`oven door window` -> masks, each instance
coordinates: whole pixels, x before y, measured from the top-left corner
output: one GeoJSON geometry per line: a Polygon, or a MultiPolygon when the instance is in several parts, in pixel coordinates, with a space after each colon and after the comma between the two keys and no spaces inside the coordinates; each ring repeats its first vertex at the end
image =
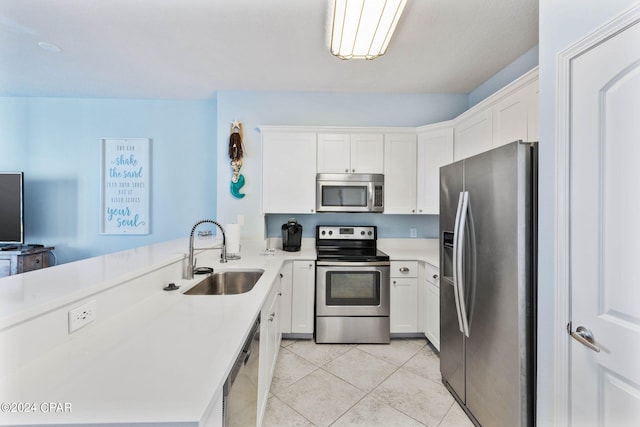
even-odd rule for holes
{"type": "Polygon", "coordinates": [[[380,306],[380,271],[355,272],[335,271],[330,271],[326,273],[326,306],[380,306]]]}
{"type": "Polygon", "coordinates": [[[358,186],[341,186],[324,185],[322,188],[322,194],[321,198],[322,206],[327,207],[367,207],[368,188],[366,185],[358,186]]]}

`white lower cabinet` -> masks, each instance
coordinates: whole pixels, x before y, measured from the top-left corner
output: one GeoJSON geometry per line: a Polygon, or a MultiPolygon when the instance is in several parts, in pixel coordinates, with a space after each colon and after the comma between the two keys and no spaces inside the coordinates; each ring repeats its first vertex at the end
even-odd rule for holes
{"type": "Polygon", "coordinates": [[[440,315],[439,282],[440,274],[438,268],[430,264],[426,264],[425,271],[425,278],[423,282],[424,288],[424,304],[425,312],[423,313],[425,325],[425,336],[438,351],[440,347],[440,315]]]}
{"type": "Polygon", "coordinates": [[[390,333],[418,333],[418,266],[416,261],[391,261],[390,288],[390,333]]]}
{"type": "Polygon", "coordinates": [[[292,331],[292,295],[293,273],[293,261],[285,261],[279,272],[279,276],[281,284],[280,313],[280,321],[279,323],[282,334],[290,334],[292,331]]]}
{"type": "Polygon", "coordinates": [[[258,425],[262,425],[262,421],[265,413],[271,381],[276,363],[281,340],[280,323],[280,299],[282,295],[280,287],[280,276],[273,285],[269,294],[261,311],[260,340],[259,370],[258,385],[258,396],[257,400],[258,410],[258,425]]]}
{"type": "Polygon", "coordinates": [[[292,280],[291,319],[291,334],[313,334],[314,328],[314,311],[315,289],[315,261],[306,261],[299,260],[293,261],[292,280]]]}

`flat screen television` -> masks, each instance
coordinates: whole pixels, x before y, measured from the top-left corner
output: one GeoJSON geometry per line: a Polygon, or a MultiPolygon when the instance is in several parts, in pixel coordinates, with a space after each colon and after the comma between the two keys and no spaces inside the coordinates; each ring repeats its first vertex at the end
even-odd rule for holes
{"type": "Polygon", "coordinates": [[[0,245],[9,244],[24,244],[24,218],[23,213],[24,209],[23,190],[23,172],[0,172],[0,245]]]}

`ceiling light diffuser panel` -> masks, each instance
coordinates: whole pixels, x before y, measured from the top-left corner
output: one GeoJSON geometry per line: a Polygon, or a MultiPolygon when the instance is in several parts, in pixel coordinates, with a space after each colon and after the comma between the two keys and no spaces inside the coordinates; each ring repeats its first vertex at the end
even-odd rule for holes
{"type": "Polygon", "coordinates": [[[406,4],[408,0],[334,0],[333,18],[331,40],[331,53],[342,59],[373,59],[385,53],[406,4]]]}

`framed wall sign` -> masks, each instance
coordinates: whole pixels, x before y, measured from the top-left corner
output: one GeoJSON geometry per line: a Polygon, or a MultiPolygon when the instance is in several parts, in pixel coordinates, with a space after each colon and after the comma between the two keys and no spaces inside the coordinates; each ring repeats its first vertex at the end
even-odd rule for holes
{"type": "Polygon", "coordinates": [[[100,230],[101,234],[136,235],[149,234],[150,227],[149,206],[151,163],[150,150],[151,140],[147,138],[114,139],[104,138],[101,142],[101,201],[100,230]]]}

